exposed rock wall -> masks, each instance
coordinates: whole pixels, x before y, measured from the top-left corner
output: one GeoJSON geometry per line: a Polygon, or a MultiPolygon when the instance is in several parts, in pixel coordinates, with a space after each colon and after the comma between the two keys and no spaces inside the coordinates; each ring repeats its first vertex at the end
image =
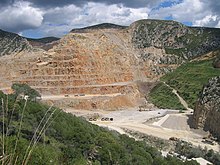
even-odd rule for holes
{"type": "Polygon", "coordinates": [[[203,89],[200,95],[199,99],[196,104],[195,109],[193,116],[193,124],[195,128],[202,128],[207,131],[210,131],[212,134],[220,139],[220,76],[217,77],[213,78],[209,81],[209,82],[203,89]]]}
{"type": "Polygon", "coordinates": [[[132,41],[136,48],[140,49],[144,49],[150,47],[154,47],[164,49],[166,52],[166,54],[174,54],[180,57],[178,60],[184,59],[186,60],[195,58],[195,57],[209,52],[210,51],[220,47],[220,29],[204,28],[195,28],[187,27],[180,23],[173,21],[169,21],[147,20],[141,20],[132,24],[130,27],[133,31],[132,36],[132,41]]]}
{"type": "Polygon", "coordinates": [[[0,30],[0,56],[9,55],[9,54],[18,53],[25,50],[30,50],[32,48],[28,41],[24,38],[16,34],[7,32],[2,30],[0,30]]]}

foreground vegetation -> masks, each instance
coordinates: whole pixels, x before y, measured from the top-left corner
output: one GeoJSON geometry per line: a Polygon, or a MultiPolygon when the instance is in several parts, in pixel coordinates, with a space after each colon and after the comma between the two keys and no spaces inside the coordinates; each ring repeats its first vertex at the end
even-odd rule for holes
{"type": "MultiPolygon", "coordinates": [[[[187,63],[182,65],[174,71],[166,75],[161,78],[161,81],[166,83],[178,91],[179,95],[188,103],[190,108],[194,108],[196,100],[197,100],[199,93],[202,89],[205,84],[207,84],[209,79],[213,77],[218,76],[220,75],[220,69],[216,68],[213,67],[213,60],[203,60],[199,61],[195,61],[187,63]]],[[[176,98],[172,96],[166,87],[161,87],[161,83],[152,90],[149,97],[155,105],[164,108],[173,108],[173,105],[176,105],[178,108],[179,102],[176,98]],[[168,99],[161,99],[162,95],[168,99]]]]}
{"type": "Polygon", "coordinates": [[[115,132],[110,132],[107,130],[91,124],[85,120],[66,113],[59,109],[38,103],[35,99],[31,99],[35,101],[21,99],[19,95],[23,94],[26,87],[20,86],[25,89],[20,90],[21,88],[15,92],[15,94],[7,96],[0,92],[1,103],[0,104],[0,128],[1,132],[0,149],[1,156],[0,160],[2,164],[32,164],[46,165],[49,164],[57,165],[64,164],[70,164],[81,165],[92,164],[96,165],[101,164],[112,164],[131,165],[135,164],[144,165],[152,164],[156,165],[161,164],[167,165],[186,164],[190,165],[197,164],[194,162],[183,162],[173,157],[163,158],[159,151],[142,141],[137,141],[124,135],[120,135],[115,132]]]}

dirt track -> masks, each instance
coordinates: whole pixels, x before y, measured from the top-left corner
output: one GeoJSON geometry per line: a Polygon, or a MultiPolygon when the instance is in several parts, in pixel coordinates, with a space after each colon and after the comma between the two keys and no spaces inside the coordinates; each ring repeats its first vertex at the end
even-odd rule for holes
{"type": "Polygon", "coordinates": [[[112,94],[107,94],[103,95],[99,94],[92,94],[94,95],[89,94],[85,94],[80,96],[81,95],[66,95],[68,96],[62,95],[44,95],[42,96],[42,100],[61,100],[66,98],[66,99],[70,98],[68,99],[90,99],[96,97],[105,97],[103,96],[108,97],[113,97],[118,96],[123,94],[120,93],[116,93],[112,94]]]}

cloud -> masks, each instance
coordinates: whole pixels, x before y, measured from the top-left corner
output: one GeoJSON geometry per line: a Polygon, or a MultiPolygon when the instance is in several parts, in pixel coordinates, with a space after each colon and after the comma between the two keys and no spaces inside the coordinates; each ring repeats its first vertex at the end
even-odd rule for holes
{"type": "Polygon", "coordinates": [[[123,25],[128,25],[133,22],[140,19],[154,18],[155,19],[172,19],[181,22],[187,22],[191,25],[196,26],[220,27],[220,0],[144,0],[0,0],[0,28],[9,31],[18,32],[25,35],[29,34],[33,35],[33,34],[45,36],[50,35],[61,36],[74,28],[78,28],[105,22],[113,23],[123,25]]]}
{"type": "Polygon", "coordinates": [[[5,7],[7,5],[13,4],[14,2],[14,0],[0,0],[0,8],[5,7]]]}
{"type": "Polygon", "coordinates": [[[52,9],[47,10],[44,15],[44,20],[42,26],[38,29],[35,30],[40,30],[44,36],[52,35],[55,36],[61,36],[72,29],[101,23],[113,23],[123,25],[128,25],[135,21],[140,19],[144,19],[148,18],[148,12],[151,10],[147,8],[133,8],[125,7],[122,5],[118,5],[114,4],[112,5],[108,5],[101,3],[95,3],[91,2],[81,7],[79,7],[74,5],[70,5],[62,7],[50,8],[52,9]]]}
{"type": "Polygon", "coordinates": [[[213,12],[213,14],[220,15],[220,1],[218,0],[201,0],[205,5],[206,3],[207,8],[213,12]]]}
{"type": "Polygon", "coordinates": [[[206,10],[209,10],[211,13],[211,15],[207,15],[206,19],[205,17],[203,21],[202,19],[201,22],[205,22],[208,26],[212,27],[216,27],[220,28],[220,1],[218,0],[201,0],[206,6],[206,10]],[[208,18],[208,22],[207,20],[208,18]]]}
{"type": "Polygon", "coordinates": [[[219,17],[218,19],[217,15],[208,15],[199,20],[197,20],[194,22],[194,26],[209,26],[213,27],[217,26],[219,22],[219,17]]]}
{"type": "Polygon", "coordinates": [[[160,0],[25,0],[34,4],[39,7],[45,7],[49,8],[54,7],[61,7],[69,5],[74,5],[80,7],[81,7],[87,4],[92,2],[95,3],[103,3],[107,5],[118,4],[122,4],[122,5],[127,7],[134,8],[147,7],[152,6],[162,1],[160,0]]]}
{"type": "Polygon", "coordinates": [[[16,32],[20,32],[27,29],[36,28],[40,26],[43,20],[43,12],[39,9],[31,7],[30,3],[21,1],[22,2],[16,2],[12,5],[8,6],[4,8],[0,11],[0,28],[4,29],[8,31],[16,32]]]}
{"type": "Polygon", "coordinates": [[[203,3],[198,0],[185,0],[180,3],[167,7],[162,7],[157,10],[152,11],[150,15],[151,15],[151,17],[160,19],[168,16],[172,16],[172,18],[176,20],[181,22],[185,21],[189,22],[193,22],[199,18],[204,16],[207,13],[205,12],[201,12],[204,8],[203,3]]]}
{"type": "Polygon", "coordinates": [[[153,10],[150,14],[149,18],[163,19],[168,17],[180,22],[191,22],[193,26],[201,26],[214,27],[218,27],[219,21],[220,10],[216,10],[220,8],[220,2],[219,0],[212,0],[213,1],[207,0],[184,0],[179,3],[166,7],[161,7],[157,10],[153,10]],[[216,5],[215,7],[214,3],[216,1],[216,5]]]}

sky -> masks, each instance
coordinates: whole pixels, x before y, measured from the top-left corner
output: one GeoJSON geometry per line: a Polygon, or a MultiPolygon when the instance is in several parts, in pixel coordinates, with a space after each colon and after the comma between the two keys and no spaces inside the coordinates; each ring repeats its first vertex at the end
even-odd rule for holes
{"type": "Polygon", "coordinates": [[[68,33],[71,29],[84,27],[101,23],[112,23],[122,25],[129,25],[134,22],[141,19],[151,19],[174,20],[189,26],[198,26],[215,27],[220,28],[220,0],[0,0],[0,29],[17,33],[23,36],[33,38],[37,38],[51,36],[60,37],[68,33]]]}

